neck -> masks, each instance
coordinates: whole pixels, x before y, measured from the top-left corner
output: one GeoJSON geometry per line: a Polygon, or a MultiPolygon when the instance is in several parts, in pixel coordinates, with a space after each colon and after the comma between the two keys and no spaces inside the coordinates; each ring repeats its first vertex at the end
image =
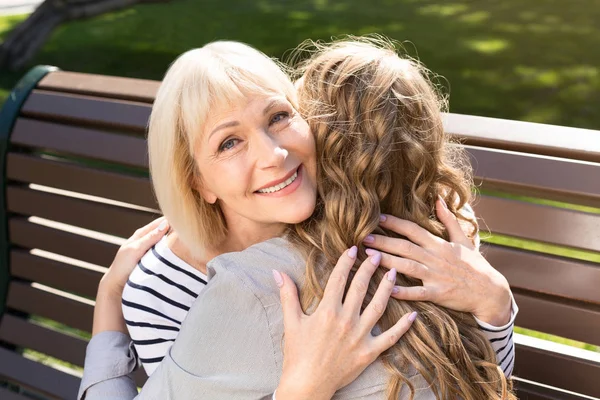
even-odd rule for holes
{"type": "Polygon", "coordinates": [[[287,224],[262,224],[254,222],[244,221],[240,221],[236,218],[226,218],[227,222],[228,230],[227,236],[223,243],[219,245],[220,252],[234,252],[241,251],[253,245],[282,235],[287,228],[287,224]]]}

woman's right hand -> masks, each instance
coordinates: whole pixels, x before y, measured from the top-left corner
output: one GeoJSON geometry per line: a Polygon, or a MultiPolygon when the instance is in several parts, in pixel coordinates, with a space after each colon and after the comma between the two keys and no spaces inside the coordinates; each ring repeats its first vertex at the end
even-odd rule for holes
{"type": "Polygon", "coordinates": [[[282,376],[276,394],[277,400],[316,399],[330,399],[336,391],[352,382],[383,352],[395,344],[411,326],[416,316],[416,312],[405,315],[390,329],[377,336],[373,336],[371,332],[386,308],[396,280],[396,269],[390,270],[382,281],[373,299],[361,315],[361,307],[372,275],[379,265],[382,253],[377,252],[362,263],[354,277],[344,301],[344,292],[349,274],[355,262],[357,250],[354,246],[345,252],[340,258],[327,283],[322,300],[314,313],[307,315],[301,309],[295,284],[287,275],[274,271],[274,277],[279,287],[284,319],[284,359],[282,376]]]}
{"type": "Polygon", "coordinates": [[[112,264],[101,280],[98,289],[94,311],[92,335],[107,331],[116,331],[127,333],[121,306],[121,299],[124,287],[131,273],[144,254],[165,235],[168,229],[168,224],[165,218],[161,217],[136,231],[119,249],[112,264]]]}
{"type": "Polygon", "coordinates": [[[160,217],[145,226],[136,230],[133,234],[119,249],[110,267],[103,277],[101,281],[100,285],[107,290],[113,291],[120,296],[129,277],[138,262],[148,250],[162,238],[167,231],[169,226],[165,217],[160,217]]]}

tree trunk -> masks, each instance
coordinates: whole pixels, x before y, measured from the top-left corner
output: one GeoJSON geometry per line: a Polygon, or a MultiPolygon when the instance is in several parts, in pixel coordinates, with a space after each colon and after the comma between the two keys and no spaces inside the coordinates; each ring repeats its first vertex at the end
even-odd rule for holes
{"type": "Polygon", "coordinates": [[[127,8],[140,3],[167,2],[171,0],[46,0],[22,23],[9,33],[4,42],[0,46],[0,68],[16,70],[28,63],[49,38],[53,30],[61,24],[68,21],[93,17],[109,12],[127,8]]]}

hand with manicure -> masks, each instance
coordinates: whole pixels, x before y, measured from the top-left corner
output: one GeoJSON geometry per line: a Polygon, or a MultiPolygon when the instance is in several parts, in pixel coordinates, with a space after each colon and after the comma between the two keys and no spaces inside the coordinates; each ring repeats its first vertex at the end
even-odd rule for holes
{"type": "Polygon", "coordinates": [[[395,344],[411,326],[417,315],[416,311],[405,315],[390,329],[377,336],[370,333],[386,308],[396,280],[396,271],[393,267],[385,276],[371,302],[361,314],[361,308],[370,279],[381,262],[381,253],[375,252],[361,264],[352,281],[344,301],[342,301],[348,277],[357,257],[357,249],[354,245],[341,256],[331,274],[325,289],[323,299],[313,314],[307,316],[301,309],[295,284],[287,275],[274,270],[273,274],[280,291],[284,320],[285,334],[283,373],[277,392],[277,400],[316,399],[330,399],[336,391],[352,382],[383,352],[395,344]]]}
{"type": "MultiPolygon", "coordinates": [[[[414,301],[429,301],[457,311],[469,312],[482,321],[501,327],[510,320],[511,310],[511,292],[506,278],[489,264],[466,236],[453,213],[449,211],[443,199],[439,198],[436,204],[436,212],[439,219],[447,228],[450,238],[449,242],[430,233],[415,223],[388,215],[382,215],[380,225],[409,239],[407,240],[387,237],[380,235],[369,235],[364,241],[365,245],[383,252],[381,265],[422,281],[423,286],[405,287],[398,287],[392,296],[399,299],[414,301]]],[[[366,253],[371,254],[376,250],[368,249],[366,253]]]]}

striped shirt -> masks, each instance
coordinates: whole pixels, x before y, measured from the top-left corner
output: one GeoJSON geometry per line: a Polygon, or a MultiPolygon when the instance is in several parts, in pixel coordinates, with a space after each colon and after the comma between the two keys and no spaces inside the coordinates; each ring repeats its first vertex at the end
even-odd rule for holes
{"type": "Polygon", "coordinates": [[[166,235],[149,251],[145,254],[131,274],[123,292],[122,307],[126,324],[140,360],[148,376],[152,374],[164,357],[178,335],[180,327],[192,304],[207,283],[207,276],[179,258],[168,248],[166,235]]]}

